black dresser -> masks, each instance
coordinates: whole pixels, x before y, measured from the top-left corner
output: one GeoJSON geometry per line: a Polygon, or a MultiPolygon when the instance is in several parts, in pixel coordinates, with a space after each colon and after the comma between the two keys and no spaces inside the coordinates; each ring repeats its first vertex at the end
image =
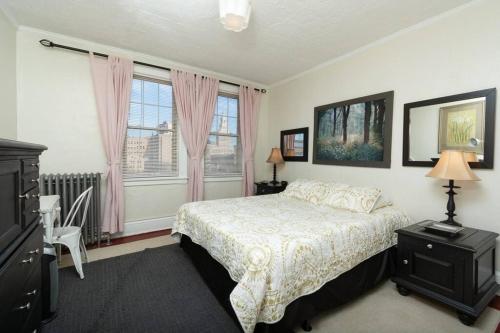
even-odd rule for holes
{"type": "Polygon", "coordinates": [[[397,285],[400,294],[406,296],[412,290],[446,304],[456,309],[461,322],[467,325],[472,325],[494,296],[499,289],[495,279],[495,252],[497,233],[471,228],[466,228],[453,238],[436,235],[424,231],[424,227],[418,223],[396,231],[398,234],[396,275],[392,279],[397,285]]]}
{"type": "Polygon", "coordinates": [[[43,231],[40,223],[39,204],[39,188],[38,184],[39,170],[39,156],[47,147],[9,140],[0,139],[0,295],[0,331],[5,332],[32,332],[38,328],[41,318],[41,259],[43,251],[43,231]]]}
{"type": "Polygon", "coordinates": [[[274,184],[271,182],[270,182],[265,181],[256,183],[255,182],[256,188],[255,194],[258,195],[273,194],[281,192],[285,190],[288,184],[286,181],[281,181],[276,184],[274,184]]]}

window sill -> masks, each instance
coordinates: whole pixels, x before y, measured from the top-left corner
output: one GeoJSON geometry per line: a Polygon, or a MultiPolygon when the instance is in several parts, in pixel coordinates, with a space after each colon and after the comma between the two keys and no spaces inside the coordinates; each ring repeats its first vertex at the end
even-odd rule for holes
{"type": "Polygon", "coordinates": [[[244,177],[240,176],[235,176],[217,177],[209,177],[205,176],[204,178],[204,182],[233,182],[242,181],[244,177]]]}
{"type": "Polygon", "coordinates": [[[187,177],[152,177],[148,178],[146,177],[144,178],[123,178],[124,186],[125,187],[143,186],[166,185],[183,184],[187,184],[187,177]]]}
{"type": "MultiPolygon", "coordinates": [[[[188,180],[186,177],[146,177],[142,178],[123,178],[124,187],[147,186],[166,185],[187,184],[188,180]]],[[[229,176],[225,177],[204,177],[204,182],[241,182],[244,178],[241,176],[229,176]]]]}

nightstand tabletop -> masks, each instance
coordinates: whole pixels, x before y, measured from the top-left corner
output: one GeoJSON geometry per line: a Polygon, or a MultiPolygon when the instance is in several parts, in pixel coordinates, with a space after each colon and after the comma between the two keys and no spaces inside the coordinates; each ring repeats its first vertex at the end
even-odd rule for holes
{"type": "Polygon", "coordinates": [[[499,236],[497,233],[473,228],[466,227],[463,231],[459,232],[457,236],[453,237],[448,237],[435,234],[425,231],[425,228],[420,224],[424,222],[420,222],[404,228],[396,230],[396,233],[413,237],[415,237],[432,241],[445,245],[463,249],[469,251],[475,252],[481,245],[499,236]]]}

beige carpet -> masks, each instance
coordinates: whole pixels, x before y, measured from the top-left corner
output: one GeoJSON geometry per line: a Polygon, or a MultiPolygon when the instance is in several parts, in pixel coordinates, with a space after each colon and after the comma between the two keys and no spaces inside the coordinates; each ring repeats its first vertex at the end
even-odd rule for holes
{"type": "MultiPolygon", "coordinates": [[[[490,333],[494,332],[500,321],[500,311],[488,307],[472,328],[464,325],[457,319],[455,311],[445,306],[414,294],[404,297],[398,294],[393,283],[388,281],[362,297],[340,308],[323,314],[312,320],[313,333],[435,333],[448,332],[452,333],[471,332],[485,332],[490,333]]],[[[175,243],[174,239],[168,235],[129,243],[96,249],[89,251],[89,261],[93,261],[134,252],[141,251],[146,248],[156,247],[175,243]]],[[[63,255],[61,267],[72,265],[72,261],[70,255],[63,255]]],[[[295,332],[303,332],[299,327],[295,332]]]]}
{"type": "MultiPolygon", "coordinates": [[[[448,332],[452,333],[471,332],[494,332],[500,320],[500,311],[488,307],[472,327],[465,326],[458,319],[454,310],[450,308],[425,298],[414,294],[405,297],[400,295],[397,291],[394,283],[387,281],[375,289],[358,299],[344,306],[321,315],[311,321],[313,328],[313,333],[369,333],[415,333],[448,332]]],[[[297,333],[303,330],[297,329],[297,333]]]]}

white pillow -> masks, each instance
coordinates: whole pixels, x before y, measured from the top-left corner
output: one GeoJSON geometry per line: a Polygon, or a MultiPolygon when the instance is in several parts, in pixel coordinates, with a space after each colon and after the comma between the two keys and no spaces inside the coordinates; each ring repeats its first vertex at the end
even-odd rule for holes
{"type": "Polygon", "coordinates": [[[328,195],[320,203],[326,205],[336,208],[344,209],[361,213],[370,213],[374,208],[381,194],[381,190],[379,189],[367,187],[357,187],[344,184],[340,184],[332,183],[329,187],[330,189],[328,195]]]}
{"type": "Polygon", "coordinates": [[[328,183],[322,183],[324,182],[314,180],[298,179],[288,185],[286,189],[281,194],[286,197],[290,197],[310,202],[316,204],[320,203],[329,193],[328,183]]]}
{"type": "Polygon", "coordinates": [[[392,206],[394,204],[389,200],[387,200],[382,194],[378,199],[372,211],[372,212],[378,209],[383,208],[388,206],[392,206]]]}

